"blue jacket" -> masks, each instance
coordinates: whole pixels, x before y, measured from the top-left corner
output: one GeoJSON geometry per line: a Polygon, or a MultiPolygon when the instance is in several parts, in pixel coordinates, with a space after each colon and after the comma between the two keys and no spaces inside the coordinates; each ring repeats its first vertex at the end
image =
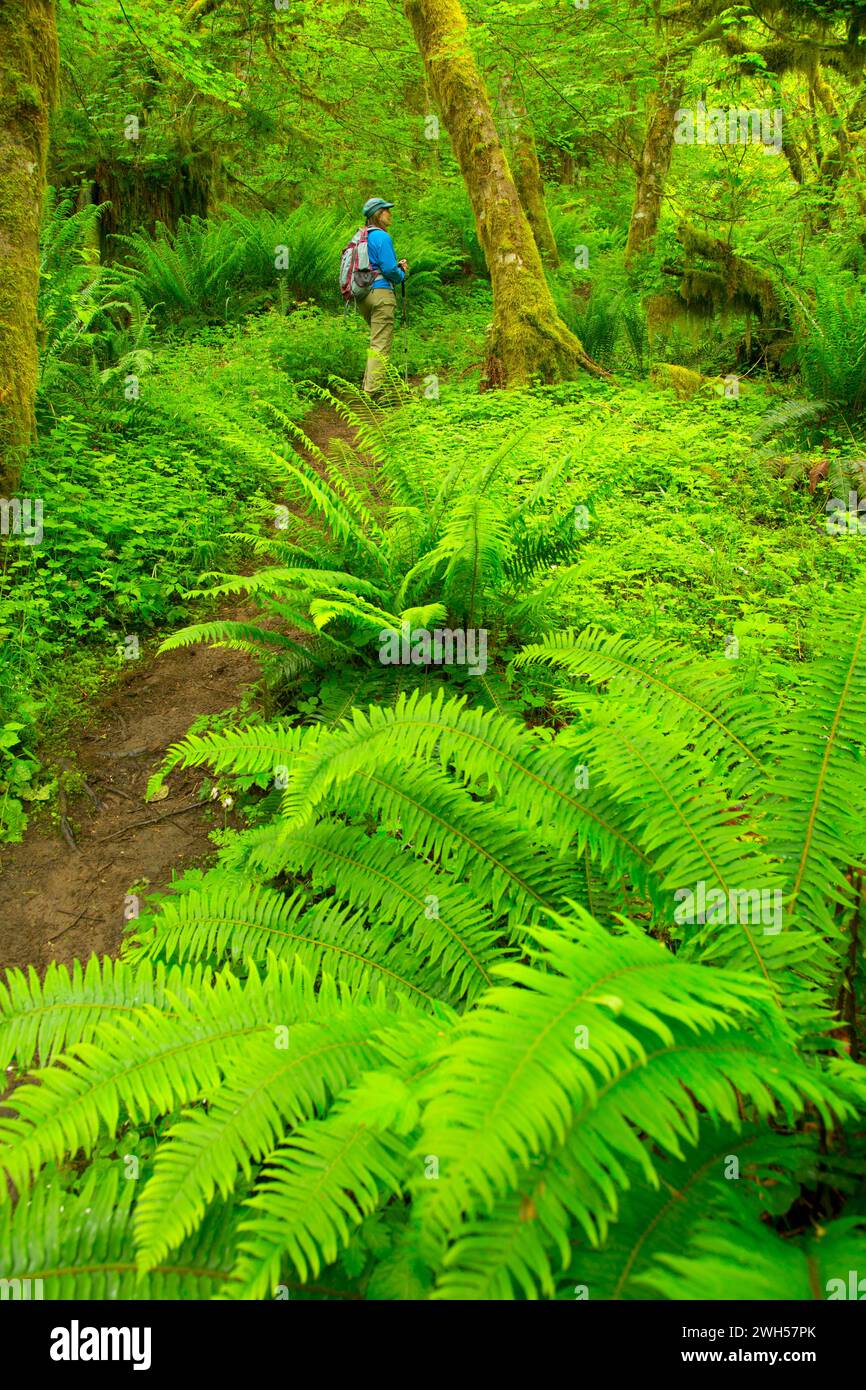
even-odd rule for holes
{"type": "Polygon", "coordinates": [[[371,268],[379,272],[373,283],[373,288],[392,288],[405,280],[404,272],[398,265],[392,238],[387,232],[379,228],[373,227],[369,230],[367,242],[371,268]]]}

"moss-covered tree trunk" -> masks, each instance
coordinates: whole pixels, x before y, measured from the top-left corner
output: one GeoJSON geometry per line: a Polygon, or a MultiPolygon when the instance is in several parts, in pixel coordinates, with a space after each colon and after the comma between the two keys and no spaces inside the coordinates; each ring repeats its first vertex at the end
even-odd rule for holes
{"type": "Polygon", "coordinates": [[[33,435],[37,364],[37,302],[39,267],[39,232],[48,141],[49,112],[55,96],[59,63],[54,0],[0,0],[0,492],[13,490],[22,453],[33,435]]]}
{"type": "Polygon", "coordinates": [[[522,385],[537,377],[547,382],[575,377],[581,370],[606,375],[586,354],[581,344],[560,319],[545,278],[541,259],[496,129],[491,107],[470,47],[467,21],[458,0],[403,0],[428,76],[430,87],[452,141],[472,205],[478,233],[492,280],[494,303],[493,323],[488,346],[487,380],[490,385],[522,385]]]}
{"type": "MultiPolygon", "coordinates": [[[[813,80],[814,91],[833,122],[834,144],[820,162],[818,183],[819,211],[816,230],[825,230],[830,226],[834,205],[845,170],[855,164],[859,150],[859,141],[866,122],[866,83],[862,86],[846,116],[841,116],[831,88],[821,75],[820,70],[816,70],[813,80]]],[[[855,191],[861,216],[866,212],[866,201],[861,188],[856,186],[855,191]]]]}
{"type": "Polygon", "coordinates": [[[675,117],[682,100],[684,89],[684,78],[681,74],[670,77],[663,74],[651,105],[645,138],[637,161],[635,194],[628,234],[625,257],[626,267],[631,267],[637,258],[652,251],[660,217],[665,187],[672,159],[675,129],[675,117]]]}
{"type": "Polygon", "coordinates": [[[543,260],[553,268],[561,261],[547,209],[534,131],[519,83],[515,82],[511,73],[504,73],[500,81],[500,101],[509,159],[519,197],[543,260]]]}

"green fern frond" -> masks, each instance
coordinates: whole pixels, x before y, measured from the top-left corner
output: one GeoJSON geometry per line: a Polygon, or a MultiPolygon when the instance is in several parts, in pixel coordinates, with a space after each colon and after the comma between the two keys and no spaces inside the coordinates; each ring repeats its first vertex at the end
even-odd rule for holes
{"type": "MultiPolygon", "coordinates": [[[[421,858],[431,857],[448,875],[464,880],[472,892],[496,912],[507,912],[512,919],[563,909],[569,898],[580,897],[581,872],[565,859],[537,853],[537,839],[525,831],[517,817],[478,803],[428,769],[384,764],[375,772],[356,773],[350,786],[332,799],[336,809],[355,814],[363,810],[380,818],[383,827],[403,836],[421,858]]],[[[248,832],[238,841],[238,860],[268,878],[284,871],[296,827],[279,828],[248,832]]]]}
{"type": "Polygon", "coordinates": [[[274,1150],[290,1127],[297,1136],[300,1121],[326,1109],[329,1098],[343,1090],[352,1079],[381,1059],[370,1033],[388,1022],[388,1011],[319,995],[313,1021],[293,1023],[283,1039],[272,1026],[234,1059],[220,1087],[209,1097],[207,1110],[191,1109],[173,1126],[157,1155],[154,1171],[137,1206],[135,1224],[140,1269],[149,1269],[196,1227],[216,1192],[227,1195],[233,1190],[239,1171],[249,1178],[254,1166],[274,1150]]]}
{"type": "Polygon", "coordinates": [[[380,586],[345,572],[307,566],[286,561],[283,565],[258,569],[253,575],[228,575],[204,574],[201,579],[217,579],[221,581],[208,588],[189,591],[189,597],[215,597],[238,594],[286,596],[296,589],[306,592],[344,592],[382,599],[385,593],[380,586]]]}
{"type": "Polygon", "coordinates": [[[828,400],[802,399],[782,401],[770,407],[753,431],[751,441],[753,445],[763,444],[772,439],[792,434],[797,435],[806,425],[813,425],[820,421],[832,407],[828,400]]]}
{"type": "Polygon", "coordinates": [[[305,729],[277,722],[269,725],[254,725],[241,729],[236,728],[221,732],[210,731],[202,735],[192,734],[170,748],[166,762],[172,767],[179,765],[186,768],[208,764],[217,772],[231,771],[235,776],[277,776],[279,769],[287,769],[302,752],[306,758],[317,739],[326,736],[326,732],[320,725],[305,729]]]}
{"type": "Polygon", "coordinates": [[[304,1282],[325,1264],[333,1262],[358,1225],[390,1199],[404,1194],[410,1163],[410,1135],[416,1131],[420,1112],[415,1093],[431,1049],[443,1034],[443,1020],[405,1018],[379,1030],[375,1039],[385,1064],[360,1076],[347,1090],[325,1119],[297,1127],[284,1147],[273,1156],[246,1206],[252,1215],[240,1225],[239,1256],[234,1272],[238,1282],[228,1292],[230,1297],[260,1297],[277,1281],[286,1260],[304,1282]]]}
{"type": "Polygon", "coordinates": [[[292,459],[263,445],[252,442],[247,436],[233,429],[227,429],[224,437],[226,445],[244,457],[261,451],[271,462],[281,468],[289,478],[299,485],[307,503],[338,539],[351,545],[355,552],[373,566],[374,572],[385,575],[389,571],[387,558],[373,537],[366,534],[361,524],[343,500],[321,476],[296,453],[292,459]]]}
{"type": "Polygon", "coordinates": [[[136,1266],[132,1226],[137,1183],[125,1180],[117,1163],[92,1169],[79,1193],[64,1191],[55,1174],[53,1182],[43,1178],[16,1206],[0,1206],[0,1265],[7,1280],[29,1280],[31,1296],[54,1300],[94,1301],[147,1300],[209,1300],[230,1288],[236,1211],[229,1205],[216,1204],[207,1212],[188,1241],[183,1242],[173,1257],[165,1259],[143,1275],[136,1266]]]}
{"type": "MultiPolygon", "coordinates": [[[[457,899],[453,924],[430,923],[426,931],[419,925],[413,935],[406,922],[406,933],[369,929],[366,918],[353,907],[359,884],[364,882],[348,853],[338,859],[349,868],[339,901],[330,896],[314,903],[300,890],[289,895],[241,880],[218,869],[207,874],[200,885],[162,900],[159,910],[138,919],[137,930],[126,949],[129,959],[156,959],[174,961],[230,959],[266,965],[269,955],[298,964],[316,980],[324,971],[360,997],[380,987],[426,1005],[443,998],[457,1004],[464,991],[475,994],[488,979],[478,959],[484,945],[468,911],[460,912],[459,893],[449,886],[451,897],[457,899]],[[447,969],[449,989],[442,984],[447,969]]],[[[329,858],[323,837],[316,841],[321,846],[322,864],[314,879],[318,888],[328,881],[329,858]]],[[[408,920],[412,899],[407,891],[403,906],[408,920]]],[[[381,893],[392,883],[382,875],[381,893]]],[[[423,917],[423,899],[417,913],[423,917]]]]}
{"type": "Polygon", "coordinates": [[[388,447],[388,438],[383,415],[357,385],[339,377],[331,377],[329,387],[314,387],[313,394],[332,409],[351,430],[359,450],[378,464],[384,463],[388,447]]]}
{"type": "Polygon", "coordinates": [[[201,643],[207,643],[213,646],[245,651],[255,655],[271,649],[288,652],[304,652],[304,648],[295,640],[277,631],[259,627],[253,624],[232,620],[215,620],[211,622],[190,625],[179,630],[163,640],[158,650],[160,654],[201,643]]]}
{"type": "Polygon", "coordinates": [[[372,533],[380,545],[384,541],[384,535],[380,523],[355,486],[347,478],[348,464],[361,475],[354,449],[344,444],[343,469],[335,468],[334,460],[281,411],[271,403],[263,402],[263,408],[279,422],[285,433],[300,445],[304,452],[317,461],[323,471],[328,477],[332,491],[340,498],[351,514],[364,529],[365,533],[372,533]]]}
{"type": "Polygon", "coordinates": [[[821,645],[834,654],[821,657],[810,665],[803,698],[795,710],[781,716],[781,728],[771,741],[776,761],[769,791],[769,806],[773,821],[773,840],[786,866],[786,913],[789,920],[809,925],[843,950],[846,943],[840,932],[840,919],[853,910],[856,897],[850,878],[866,866],[866,833],[861,808],[866,731],[866,619],[862,586],[857,586],[846,601],[834,597],[833,606],[826,605],[822,617],[821,645]]]}
{"type": "Polygon", "coordinates": [[[715,959],[738,968],[757,968],[768,982],[772,974],[771,958],[796,951],[799,959],[811,943],[806,937],[784,938],[777,931],[773,914],[750,911],[753,900],[734,896],[749,891],[769,907],[781,898],[781,874],[762,847],[749,813],[731,814],[731,796],[711,777],[711,769],[693,755],[689,728],[661,733],[646,721],[633,717],[627,727],[615,705],[612,711],[602,709],[576,742],[591,777],[598,768],[606,790],[623,812],[632,836],[652,858],[653,871],[660,888],[655,897],[669,922],[688,923],[693,930],[685,934],[715,959]],[[703,882],[706,893],[719,892],[725,900],[715,898],[703,924],[688,914],[688,894],[703,882]]]}
{"type": "Polygon", "coordinates": [[[761,767],[760,744],[768,723],[766,705],[755,697],[740,694],[731,662],[698,661],[655,639],[632,640],[608,634],[594,627],[576,634],[571,631],[551,634],[541,642],[525,647],[514,660],[516,670],[537,662],[566,673],[574,680],[585,680],[594,685],[609,684],[611,695],[623,703],[633,700],[633,708],[641,710],[645,696],[653,700],[653,709],[666,716],[666,725],[675,726],[684,719],[701,731],[701,743],[712,757],[723,756],[727,765],[734,760],[747,762],[752,769],[761,767]]]}
{"type": "Polygon", "coordinates": [[[41,979],[31,966],[27,972],[10,968],[0,983],[0,1066],[5,1070],[13,1063],[24,1070],[37,1058],[45,1066],[70,1045],[91,1039],[99,1024],[112,1018],[133,1017],[140,1009],[168,1010],[170,998],[188,999],[202,982],[202,972],[167,969],[162,963],[151,970],[132,970],[127,962],[91,956],[84,967],[77,959],[70,968],[52,961],[41,979]]]}
{"type": "Polygon", "coordinates": [[[718,1230],[728,1222],[748,1222],[751,1211],[753,1226],[758,1226],[762,1211],[781,1216],[798,1197],[801,1183],[809,1185],[815,1180],[817,1139],[807,1134],[779,1133],[752,1124],[739,1128],[702,1126],[701,1142],[682,1159],[670,1158],[656,1164],[658,1187],[647,1189],[636,1172],[634,1183],[623,1196],[620,1215],[603,1246],[595,1249],[582,1242],[576,1248],[560,1285],[563,1297],[572,1298],[575,1283],[586,1285],[590,1299],[643,1299],[651,1296],[641,1280],[662,1253],[686,1251],[698,1223],[711,1211],[718,1230]]]}
{"type": "Polygon", "coordinates": [[[782,1238],[767,1227],[742,1221],[719,1228],[707,1225],[692,1237],[690,1253],[658,1255],[657,1268],[641,1274],[640,1283],[655,1297],[675,1299],[822,1301],[862,1297],[859,1273],[866,1230],[866,1218],[851,1215],[827,1223],[804,1239],[782,1238]]]}
{"type": "MultiPolygon", "coordinates": [[[[352,908],[364,908],[375,922],[388,922],[388,938],[406,937],[415,956],[414,970],[420,975],[424,961],[440,965],[457,997],[473,997],[491,982],[490,971],[495,961],[502,958],[502,949],[480,897],[462,885],[457,878],[437,873],[427,861],[418,861],[390,835],[379,833],[370,836],[358,828],[329,821],[295,831],[280,841],[280,859],[284,872],[309,875],[313,891],[332,891],[352,908]]],[[[368,935],[378,937],[383,929],[378,927],[368,935]]]]}
{"type": "Polygon", "coordinates": [[[655,1160],[639,1136],[642,1131],[659,1151],[679,1157],[698,1140],[700,1114],[707,1113],[735,1127],[742,1123],[742,1110],[763,1121],[776,1116],[788,1123],[813,1104],[828,1124],[851,1109],[848,1102],[797,1057],[790,1032],[765,987],[748,976],[683,964],[661,947],[632,931],[617,940],[582,914],[559,928],[533,930],[540,968],[504,963],[497,972],[520,988],[495,988],[459,1023],[437,1071],[418,1151],[439,1155],[440,1180],[426,1189],[418,1185],[419,1220],[433,1251],[460,1225],[461,1213],[492,1211],[496,1200],[520,1185],[528,1168],[542,1154],[562,1147],[572,1171],[568,1210],[593,1244],[604,1238],[631,1161],[641,1167],[645,1182],[658,1183],[655,1160]]]}
{"type": "Polygon", "coordinates": [[[362,1220],[400,1191],[405,1165],[405,1143],[399,1136],[378,1133],[336,1110],[323,1120],[298,1126],[285,1146],[272,1157],[257,1192],[247,1204],[254,1214],[240,1223],[239,1248],[241,1254],[234,1269],[230,1297],[249,1299],[271,1296],[279,1283],[284,1258],[288,1260],[302,1282],[317,1275],[324,1266],[334,1261],[362,1220]]]}
{"type": "Polygon", "coordinates": [[[174,1016],[169,1021],[164,1013],[148,1005],[132,1017],[100,1022],[90,1040],[73,1044],[62,1056],[63,1066],[46,1067],[34,1073],[32,1082],[17,1087],[12,1102],[13,1117],[0,1120],[0,1167],[19,1191],[29,1183],[44,1163],[93,1145],[102,1127],[112,1134],[124,1109],[134,1121],[144,1121],[217,1089],[227,1070],[238,1065],[247,1050],[254,1049],[262,1036],[274,1040],[275,1023],[287,1027],[308,1011],[315,997],[309,976],[276,962],[263,981],[253,967],[242,985],[227,971],[218,976],[212,986],[184,999],[167,992],[166,1001],[174,1016]]]}

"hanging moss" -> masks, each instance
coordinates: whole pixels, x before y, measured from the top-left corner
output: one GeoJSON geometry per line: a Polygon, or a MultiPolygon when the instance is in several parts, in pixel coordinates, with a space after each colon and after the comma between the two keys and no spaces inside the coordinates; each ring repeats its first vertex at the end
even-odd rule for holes
{"type": "Polygon", "coordinates": [[[780,319],[784,313],[772,280],[748,261],[735,253],[729,245],[688,224],[680,224],[678,238],[688,258],[696,257],[715,263],[719,268],[709,271],[691,267],[687,269],[680,286],[680,295],[690,305],[704,307],[710,313],[725,311],[753,314],[762,322],[780,319]]]}
{"type": "Polygon", "coordinates": [[[695,309],[678,296],[661,294],[648,296],[645,302],[648,331],[651,338],[667,331],[675,323],[685,330],[688,337],[696,340],[706,332],[706,315],[704,311],[695,309]]]}
{"type": "Polygon", "coordinates": [[[717,273],[698,270],[692,270],[685,273],[681,282],[680,292],[689,305],[703,304],[711,312],[716,312],[724,307],[727,297],[727,289],[723,277],[717,273]]]}
{"type": "Polygon", "coordinates": [[[175,231],[181,218],[196,215],[204,218],[209,212],[214,162],[207,157],[169,156],[144,165],[134,160],[103,161],[96,166],[93,176],[93,196],[96,203],[107,204],[100,220],[100,254],[103,261],[123,257],[123,248],[117,238],[142,229],[153,232],[159,222],[175,231]]]}
{"type": "Polygon", "coordinates": [[[34,430],[34,404],[37,376],[37,300],[39,265],[38,243],[47,150],[49,112],[55,96],[59,64],[54,7],[50,0],[0,0],[0,489],[5,494],[13,489],[20,457],[34,430]]]}
{"type": "Polygon", "coordinates": [[[743,334],[745,355],[751,358],[753,333],[757,343],[758,355],[768,362],[778,363],[780,353],[774,351],[775,342],[790,342],[786,310],[771,279],[717,238],[687,224],[681,224],[678,235],[688,264],[678,267],[664,267],[668,272],[679,276],[677,293],[651,295],[645,301],[649,338],[663,334],[676,322],[693,340],[706,333],[707,322],[718,318],[725,325],[733,317],[745,319],[743,334]]]}
{"type": "MultiPolygon", "coordinates": [[[[831,119],[834,143],[828,151],[820,156],[818,186],[819,213],[816,222],[816,229],[826,230],[830,224],[832,211],[844,173],[858,155],[863,129],[866,124],[866,83],[862,88],[846,115],[840,113],[833,91],[817,72],[812,83],[812,89],[831,119]]],[[[866,215],[866,196],[856,179],[854,189],[861,215],[866,215]]]]}
{"type": "Polygon", "coordinates": [[[723,52],[740,59],[739,68],[742,72],[762,76],[768,72],[778,75],[796,71],[809,75],[817,71],[821,52],[817,45],[791,39],[765,44],[759,49],[735,35],[726,33],[722,41],[723,52]]]}
{"type": "Polygon", "coordinates": [[[866,61],[866,51],[861,41],[862,34],[866,31],[866,8],[856,0],[850,5],[845,41],[840,44],[835,30],[838,23],[840,6],[827,5],[824,0],[753,0],[751,8],[760,19],[767,21],[772,29],[786,31],[799,26],[795,21],[802,21],[809,31],[807,37],[771,45],[771,49],[784,50],[786,46],[794,51],[795,56],[803,48],[813,49],[821,62],[827,62],[850,77],[855,77],[863,72],[866,61]]]}

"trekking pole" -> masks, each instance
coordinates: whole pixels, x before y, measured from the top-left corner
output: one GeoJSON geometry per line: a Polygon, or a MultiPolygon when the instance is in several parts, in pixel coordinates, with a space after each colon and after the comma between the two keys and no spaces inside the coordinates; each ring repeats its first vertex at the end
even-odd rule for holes
{"type": "Polygon", "coordinates": [[[402,319],[404,346],[404,379],[408,388],[408,354],[409,350],[408,337],[408,326],[407,305],[405,277],[401,283],[402,299],[402,319]]]}

